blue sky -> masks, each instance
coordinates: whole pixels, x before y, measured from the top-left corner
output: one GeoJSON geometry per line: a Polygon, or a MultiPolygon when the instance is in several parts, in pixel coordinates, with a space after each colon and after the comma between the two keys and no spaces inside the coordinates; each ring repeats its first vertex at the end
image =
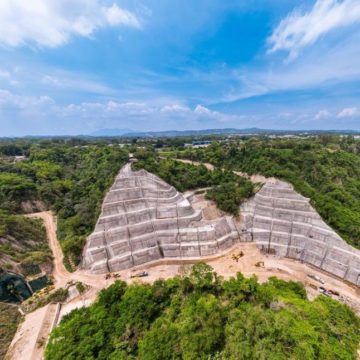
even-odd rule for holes
{"type": "Polygon", "coordinates": [[[0,0],[0,136],[87,134],[102,128],[123,128],[141,131],[153,130],[218,128],[233,127],[240,128],[255,127],[281,129],[360,129],[360,0],[326,0],[308,1],[286,0],[122,0],[0,0]]]}

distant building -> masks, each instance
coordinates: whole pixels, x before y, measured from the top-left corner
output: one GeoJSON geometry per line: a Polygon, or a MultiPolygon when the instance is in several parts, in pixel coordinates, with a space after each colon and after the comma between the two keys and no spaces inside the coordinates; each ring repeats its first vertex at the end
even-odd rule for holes
{"type": "Polygon", "coordinates": [[[202,141],[194,141],[190,144],[185,144],[185,147],[202,148],[208,147],[212,142],[213,141],[204,140],[202,141]]]}
{"type": "Polygon", "coordinates": [[[14,162],[20,162],[26,160],[26,156],[20,155],[22,156],[14,156],[14,162]]]}

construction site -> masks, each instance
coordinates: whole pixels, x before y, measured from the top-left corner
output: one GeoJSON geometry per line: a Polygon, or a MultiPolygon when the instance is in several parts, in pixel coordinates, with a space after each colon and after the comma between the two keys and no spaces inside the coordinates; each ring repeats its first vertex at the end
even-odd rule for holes
{"type": "Polygon", "coordinates": [[[205,220],[200,209],[194,209],[191,204],[192,193],[186,197],[175,189],[154,175],[142,170],[134,172],[128,163],[120,172],[116,179],[114,184],[106,196],[102,207],[102,211],[93,233],[89,237],[83,255],[83,261],[82,266],[94,273],[114,272],[164,258],[175,259],[196,259],[206,256],[214,255],[231,247],[239,238],[238,230],[230,217],[222,216],[215,220],[205,220]]]}
{"type": "Polygon", "coordinates": [[[33,215],[43,219],[54,258],[54,284],[56,288],[67,287],[71,290],[68,300],[61,304],[50,304],[26,315],[25,320],[20,326],[8,352],[8,359],[37,359],[41,357],[49,334],[62,318],[73,309],[91,304],[100,290],[109,286],[118,278],[129,283],[136,281],[151,283],[160,278],[164,279],[183,274],[187,267],[199,261],[206,261],[221,276],[228,278],[240,271],[246,276],[256,275],[262,283],[272,276],[282,279],[303,282],[310,300],[321,294],[332,297],[350,306],[359,316],[360,312],[360,252],[348,245],[326,224],[311,206],[308,199],[295,192],[290,184],[274,179],[256,178],[256,182],[262,181],[259,191],[250,199],[241,205],[239,218],[229,216],[217,209],[214,203],[206,199],[203,191],[190,191],[183,194],[156,176],[144,170],[133,171],[129,162],[122,168],[104,199],[101,212],[93,233],[88,237],[83,252],[81,266],[76,272],[70,273],[64,268],[62,252],[56,237],[56,222],[50,211],[33,215]],[[72,284],[79,281],[87,285],[87,291],[80,294],[72,284]]]}
{"type": "Polygon", "coordinates": [[[221,253],[240,242],[254,242],[261,252],[299,260],[319,268],[355,285],[360,286],[360,252],[350,246],[328,226],[311,206],[308,199],[295,192],[290,184],[274,179],[269,179],[255,196],[241,206],[241,221],[221,214],[214,219],[203,217],[206,209],[196,208],[192,205],[195,195],[191,192],[185,196],[156,176],[143,170],[132,172],[130,163],[123,167],[103,202],[102,211],[93,233],[89,236],[83,255],[83,268],[88,269],[93,273],[101,273],[117,271],[162,259],[185,260],[195,260],[221,253]]]}

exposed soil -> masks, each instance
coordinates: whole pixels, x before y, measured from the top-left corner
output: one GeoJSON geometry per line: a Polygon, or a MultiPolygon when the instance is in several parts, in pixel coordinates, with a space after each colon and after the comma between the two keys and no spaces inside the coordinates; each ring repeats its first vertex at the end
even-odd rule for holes
{"type": "MultiPolygon", "coordinates": [[[[318,269],[291,259],[277,257],[263,254],[257,249],[255,243],[239,243],[225,253],[210,258],[202,259],[211,265],[217,273],[225,278],[233,276],[240,271],[246,276],[256,275],[260,282],[265,282],[270,276],[275,276],[281,279],[300,281],[305,285],[309,298],[313,299],[319,295],[318,287],[322,286],[339,292],[342,297],[335,297],[352,307],[359,316],[360,314],[360,289],[318,269]],[[307,275],[316,275],[323,279],[324,285],[318,282],[307,275]],[[241,252],[244,254],[237,261],[233,258],[241,252]],[[254,265],[261,263],[260,267],[254,265]]],[[[84,294],[73,299],[62,307],[59,319],[73,309],[91,304],[100,290],[107,287],[117,279],[113,275],[107,279],[105,275],[94,275],[82,269],[70,274],[63,265],[63,255],[56,236],[56,221],[51,212],[34,213],[30,216],[43,218],[54,259],[54,277],[55,287],[61,287],[72,281],[80,281],[90,286],[89,290],[84,294]]],[[[26,315],[24,322],[20,326],[13,340],[8,353],[7,359],[18,360],[42,359],[44,347],[55,316],[53,305],[51,304],[26,315]]],[[[160,278],[166,279],[178,275],[182,275],[186,267],[191,266],[191,261],[186,261],[186,265],[179,260],[175,261],[166,260],[159,262],[145,264],[136,268],[124,270],[117,273],[118,278],[129,283],[136,282],[145,282],[150,283],[160,278]],[[131,278],[139,269],[148,271],[149,276],[142,278],[131,278]]],[[[195,208],[203,209],[204,217],[211,219],[220,215],[215,206],[205,199],[203,195],[194,195],[192,202],[195,208]]]]}
{"type": "MultiPolygon", "coordinates": [[[[233,171],[234,173],[235,174],[246,178],[250,180],[251,182],[256,183],[261,183],[263,184],[268,182],[272,182],[276,180],[275,178],[268,178],[262,175],[257,174],[251,175],[246,174],[248,173],[237,171],[233,171]]],[[[177,159],[173,158],[173,160],[184,163],[189,164],[196,165],[194,166],[204,165],[208,170],[213,171],[215,167],[212,164],[208,163],[202,163],[185,159],[177,159]]]]}

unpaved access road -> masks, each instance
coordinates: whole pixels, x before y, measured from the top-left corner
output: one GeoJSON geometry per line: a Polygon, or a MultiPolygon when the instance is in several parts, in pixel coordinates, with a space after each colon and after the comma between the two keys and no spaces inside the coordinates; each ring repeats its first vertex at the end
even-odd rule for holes
{"type": "MultiPolygon", "coordinates": [[[[238,243],[226,252],[215,257],[197,260],[205,261],[211,265],[217,273],[225,278],[233,276],[240,271],[246,276],[256,275],[262,283],[272,276],[285,280],[293,280],[302,282],[305,286],[310,300],[319,295],[317,288],[322,285],[307,276],[310,274],[320,276],[325,282],[324,287],[337,291],[347,299],[346,303],[352,307],[359,316],[360,314],[360,289],[348,284],[333,276],[318,269],[291,259],[262,254],[257,248],[255,243],[238,243]],[[237,261],[232,257],[241,251],[244,255],[237,261]],[[258,267],[254,264],[263,262],[263,267],[258,267]]],[[[90,290],[82,296],[75,298],[68,303],[62,306],[59,318],[76,308],[88,305],[95,300],[99,291],[109,286],[115,281],[114,277],[105,280],[105,275],[96,275],[80,269],[70,274],[63,265],[63,254],[56,235],[56,220],[50,211],[33,213],[29,216],[43,219],[54,259],[54,270],[53,275],[56,288],[64,286],[70,281],[80,281],[91,286],[90,290]]],[[[51,304],[26,315],[24,322],[20,325],[7,354],[6,360],[31,360],[43,358],[44,346],[49,334],[55,316],[53,307],[51,304]]],[[[164,260],[153,263],[145,264],[136,268],[124,270],[117,273],[119,278],[129,283],[136,282],[142,282],[151,283],[160,278],[165,279],[184,273],[184,262],[178,261],[164,260]],[[141,279],[132,279],[131,275],[140,270],[145,270],[149,272],[149,276],[141,279]]],[[[187,261],[185,267],[191,265],[191,261],[187,261]]]]}
{"type": "Polygon", "coordinates": [[[49,245],[53,254],[53,271],[54,283],[56,287],[57,287],[65,281],[65,284],[69,279],[72,274],[68,272],[63,263],[63,254],[59,243],[57,239],[56,230],[56,220],[51,211],[46,211],[42,212],[34,213],[27,216],[34,218],[42,218],[46,231],[48,239],[49,245]]]}
{"type": "MultiPolygon", "coordinates": [[[[261,175],[257,174],[251,175],[251,176],[246,173],[238,171],[233,171],[234,174],[244,177],[250,180],[251,182],[256,183],[263,183],[272,182],[276,179],[274,178],[267,178],[261,175]]],[[[203,163],[186,159],[184,159],[172,158],[172,160],[180,162],[187,164],[191,164],[197,166],[203,165],[208,169],[206,170],[212,171],[215,169],[214,165],[213,165],[209,163],[203,163]]]]}
{"type": "Polygon", "coordinates": [[[65,286],[68,282],[73,281],[80,281],[99,289],[107,285],[107,281],[103,281],[104,277],[102,275],[98,275],[90,274],[80,269],[72,273],[67,270],[64,265],[63,260],[64,258],[63,253],[57,238],[57,228],[56,219],[51,211],[46,211],[42,212],[39,212],[28,215],[30,217],[37,218],[41,218],[43,221],[45,226],[50,248],[53,254],[53,265],[54,267],[53,272],[54,284],[56,288],[65,286]]]}
{"type": "MultiPolygon", "coordinates": [[[[304,283],[311,298],[316,296],[320,293],[314,289],[314,286],[318,287],[321,285],[314,280],[309,278],[308,274],[316,275],[326,280],[324,287],[339,291],[343,295],[349,298],[350,304],[359,315],[360,313],[360,289],[344,282],[340,279],[314,267],[289,258],[282,258],[275,256],[262,254],[257,248],[255,243],[239,243],[231,249],[223,254],[203,259],[198,261],[205,261],[214,267],[215,271],[226,278],[235,275],[238,271],[242,272],[247,276],[254,274],[258,276],[260,281],[265,281],[273,275],[285,280],[296,280],[304,283]],[[237,262],[232,259],[232,255],[237,251],[243,251],[245,255],[237,262]],[[255,267],[256,262],[264,262],[264,267],[255,267]]],[[[95,298],[99,290],[107,287],[116,280],[113,278],[105,279],[105,275],[92,274],[85,270],[80,269],[72,273],[68,272],[63,264],[63,254],[56,235],[56,220],[52,213],[50,211],[31,214],[32,217],[43,218],[49,240],[49,242],[54,258],[54,273],[55,287],[65,286],[70,281],[80,281],[93,287],[85,297],[87,303],[95,298]]],[[[164,260],[130,269],[123,270],[118,272],[119,278],[130,283],[137,281],[152,282],[160,278],[167,278],[178,275],[182,267],[181,261],[164,260]],[[149,277],[140,280],[131,278],[131,275],[140,270],[146,269],[151,273],[149,277]]],[[[84,304],[84,297],[80,300],[84,304]]]]}
{"type": "MultiPolygon", "coordinates": [[[[217,273],[227,278],[234,275],[239,271],[246,276],[257,275],[260,281],[265,281],[273,275],[285,280],[295,280],[304,283],[307,289],[309,295],[312,299],[320,293],[312,288],[322,286],[318,282],[308,277],[308,274],[316,275],[325,280],[325,287],[339,291],[343,295],[347,297],[351,302],[350,304],[359,315],[360,313],[360,289],[356,287],[343,282],[343,281],[321,270],[288,258],[282,258],[274,256],[262,254],[257,248],[255,243],[239,243],[230,250],[216,256],[202,259],[210,264],[217,273]],[[245,255],[237,262],[232,259],[232,255],[242,250],[245,255]],[[264,267],[255,267],[256,262],[264,262],[264,267]]],[[[96,298],[98,291],[109,286],[115,279],[113,278],[105,279],[105,275],[100,275],[92,274],[85,270],[80,269],[75,272],[71,273],[67,271],[63,264],[63,254],[56,235],[56,220],[51,212],[34,213],[30,216],[42,218],[48,235],[50,247],[53,252],[54,260],[54,278],[56,287],[64,286],[68,281],[80,281],[93,287],[86,296],[73,302],[88,303],[92,301],[96,298]]],[[[123,270],[117,273],[121,279],[130,283],[135,281],[152,282],[160,278],[168,278],[178,275],[181,271],[182,265],[180,261],[165,260],[149,264],[145,264],[132,269],[123,270]],[[150,276],[141,280],[131,278],[132,274],[141,269],[149,270],[150,276]]],[[[70,308],[75,305],[69,304],[70,308]]],[[[65,304],[64,312],[67,306],[65,304]]]]}

